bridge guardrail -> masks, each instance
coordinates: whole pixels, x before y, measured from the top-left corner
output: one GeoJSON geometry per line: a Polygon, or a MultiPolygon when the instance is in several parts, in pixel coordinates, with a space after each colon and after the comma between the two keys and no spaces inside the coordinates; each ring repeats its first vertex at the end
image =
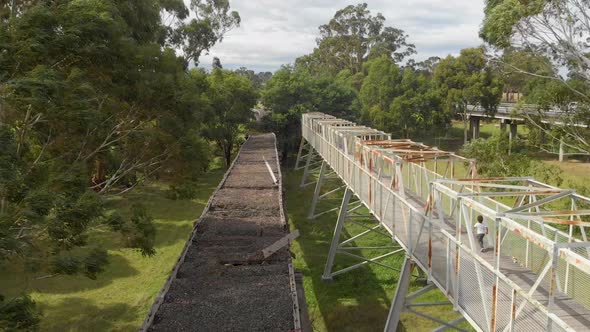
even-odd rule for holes
{"type": "MultiPolygon", "coordinates": [[[[551,304],[543,304],[533,298],[531,290],[523,289],[500,271],[500,263],[490,264],[474,251],[473,243],[467,246],[461,228],[463,223],[470,225],[474,213],[482,213],[487,220],[494,220],[493,231],[494,250],[507,254],[525,255],[507,244],[519,242],[530,251],[534,246],[540,252],[546,252],[548,271],[535,271],[549,276],[548,282],[554,287],[559,283],[570,282],[570,289],[574,288],[571,275],[566,279],[556,280],[568,269],[579,269],[578,274],[590,271],[590,262],[584,252],[587,248],[575,249],[560,246],[556,239],[577,243],[582,242],[548,225],[543,225],[543,232],[550,232],[556,238],[551,240],[528,224],[539,226],[539,222],[528,220],[524,223],[498,215],[512,208],[489,197],[462,197],[461,192],[474,193],[477,186],[443,182],[446,176],[427,168],[424,162],[417,163],[408,161],[399,156],[377,155],[376,150],[370,150],[368,159],[354,145],[371,140],[389,140],[389,135],[379,131],[319,113],[303,114],[302,135],[388,231],[400,243],[419,266],[429,274],[429,279],[450,298],[454,305],[474,326],[483,331],[519,331],[526,324],[558,331],[575,330],[550,311],[551,304]],[[444,224],[449,222],[440,216],[451,214],[451,221],[458,225],[458,233],[452,235],[444,224]],[[405,197],[408,192],[415,197],[411,198],[405,197]],[[422,207],[418,202],[426,202],[422,207]],[[372,158],[375,153],[378,160],[372,158]]],[[[580,279],[575,288],[590,285],[588,281],[580,279]]],[[[583,291],[577,300],[588,295],[583,291]]],[[[468,159],[462,159],[463,163],[471,163],[468,159]]],[[[529,177],[515,180],[529,181],[529,177]]]]}

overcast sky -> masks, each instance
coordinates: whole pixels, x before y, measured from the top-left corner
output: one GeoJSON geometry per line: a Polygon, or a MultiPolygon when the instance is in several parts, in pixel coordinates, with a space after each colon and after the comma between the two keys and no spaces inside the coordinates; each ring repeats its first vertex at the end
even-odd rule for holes
{"type": "MultiPolygon", "coordinates": [[[[229,32],[221,43],[212,48],[209,55],[202,56],[199,65],[209,69],[213,56],[219,57],[224,68],[235,69],[243,66],[258,71],[275,71],[283,64],[291,63],[299,56],[310,53],[316,45],[319,26],[328,22],[338,10],[350,4],[357,4],[357,1],[326,0],[230,0],[232,10],[238,10],[242,20],[240,27],[229,32]]],[[[418,54],[413,56],[417,61],[433,56],[443,57],[449,54],[456,55],[462,48],[479,46],[481,42],[477,34],[483,17],[484,0],[367,0],[368,6],[374,16],[379,11],[386,17],[386,25],[402,29],[409,35],[409,41],[416,45],[418,54]]]]}

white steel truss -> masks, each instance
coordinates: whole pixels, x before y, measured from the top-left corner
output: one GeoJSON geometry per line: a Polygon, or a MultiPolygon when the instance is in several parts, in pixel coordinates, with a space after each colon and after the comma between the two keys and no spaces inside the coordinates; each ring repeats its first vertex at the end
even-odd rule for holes
{"type": "Polygon", "coordinates": [[[353,197],[353,193],[350,189],[346,189],[339,212],[337,221],[322,279],[325,280],[332,280],[334,276],[356,269],[369,263],[373,263],[391,270],[398,271],[400,269],[381,262],[379,261],[383,259],[396,254],[403,253],[404,249],[400,246],[396,245],[375,247],[366,247],[353,245],[355,241],[362,237],[372,233],[376,233],[384,236],[389,239],[391,235],[382,232],[380,222],[375,226],[368,226],[354,220],[355,217],[372,218],[372,216],[359,214],[357,211],[363,208],[363,203],[359,200],[350,201],[353,197]],[[341,269],[337,271],[333,271],[334,261],[337,254],[342,254],[360,260],[361,262],[341,269]],[[346,239],[341,241],[341,234],[346,222],[353,223],[365,230],[360,233],[352,236],[346,239]],[[384,253],[374,257],[364,257],[357,253],[360,250],[372,250],[385,251],[384,253]]]}
{"type": "MultiPolygon", "coordinates": [[[[314,194],[314,203],[309,217],[316,216],[315,205],[322,196],[322,185],[327,169],[337,175],[346,187],[323,278],[327,279],[369,263],[377,262],[378,258],[361,258],[362,263],[336,272],[332,271],[335,254],[344,252],[340,238],[342,228],[354,208],[362,204],[378,222],[378,228],[386,231],[395,242],[388,253],[396,252],[398,244],[407,258],[402,270],[414,265],[425,272],[429,282],[444,293],[457,311],[478,331],[510,331],[533,330],[573,331],[590,329],[590,307],[590,248],[585,227],[589,226],[590,199],[575,193],[539,182],[529,177],[497,178],[481,178],[477,176],[475,161],[410,140],[394,140],[386,133],[320,113],[307,113],[302,116],[302,141],[296,168],[304,168],[303,186],[312,170],[314,158],[318,158],[320,174],[314,194]],[[482,216],[492,243],[479,250],[473,229],[476,216],[482,216]],[[351,197],[356,197],[358,203],[350,208],[351,197]],[[561,208],[566,203],[569,209],[561,208]]],[[[391,329],[397,325],[401,311],[411,309],[407,287],[400,279],[386,328],[391,329]]],[[[457,322],[447,322],[439,330],[453,326],[457,322]]]]}

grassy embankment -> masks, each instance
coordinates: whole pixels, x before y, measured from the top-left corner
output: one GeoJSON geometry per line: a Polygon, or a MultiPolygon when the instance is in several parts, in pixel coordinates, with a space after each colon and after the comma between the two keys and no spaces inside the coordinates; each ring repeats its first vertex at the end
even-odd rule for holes
{"type": "Polygon", "coordinates": [[[25,272],[22,266],[14,265],[0,266],[0,292],[9,297],[24,292],[30,293],[43,312],[40,331],[137,331],[185,244],[191,230],[193,221],[198,218],[212,192],[218,184],[223,174],[223,170],[215,170],[204,177],[198,189],[198,197],[192,200],[168,200],[165,194],[167,186],[160,183],[148,184],[119,198],[110,200],[109,207],[126,213],[131,205],[136,202],[144,203],[155,220],[157,229],[156,246],[157,254],[153,257],[144,257],[136,250],[125,248],[119,235],[106,230],[93,232],[90,237],[90,242],[99,241],[106,244],[109,252],[110,264],[97,280],[91,280],[83,276],[60,276],[44,279],[36,279],[40,274],[25,272]]]}

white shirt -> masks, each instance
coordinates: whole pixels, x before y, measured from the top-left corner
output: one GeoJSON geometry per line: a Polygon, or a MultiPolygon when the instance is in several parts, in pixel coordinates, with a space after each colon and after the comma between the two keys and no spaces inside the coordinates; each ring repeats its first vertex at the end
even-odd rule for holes
{"type": "Polygon", "coordinates": [[[478,234],[486,234],[486,231],[487,227],[482,223],[477,222],[474,226],[475,229],[476,227],[477,233],[478,234]]]}

